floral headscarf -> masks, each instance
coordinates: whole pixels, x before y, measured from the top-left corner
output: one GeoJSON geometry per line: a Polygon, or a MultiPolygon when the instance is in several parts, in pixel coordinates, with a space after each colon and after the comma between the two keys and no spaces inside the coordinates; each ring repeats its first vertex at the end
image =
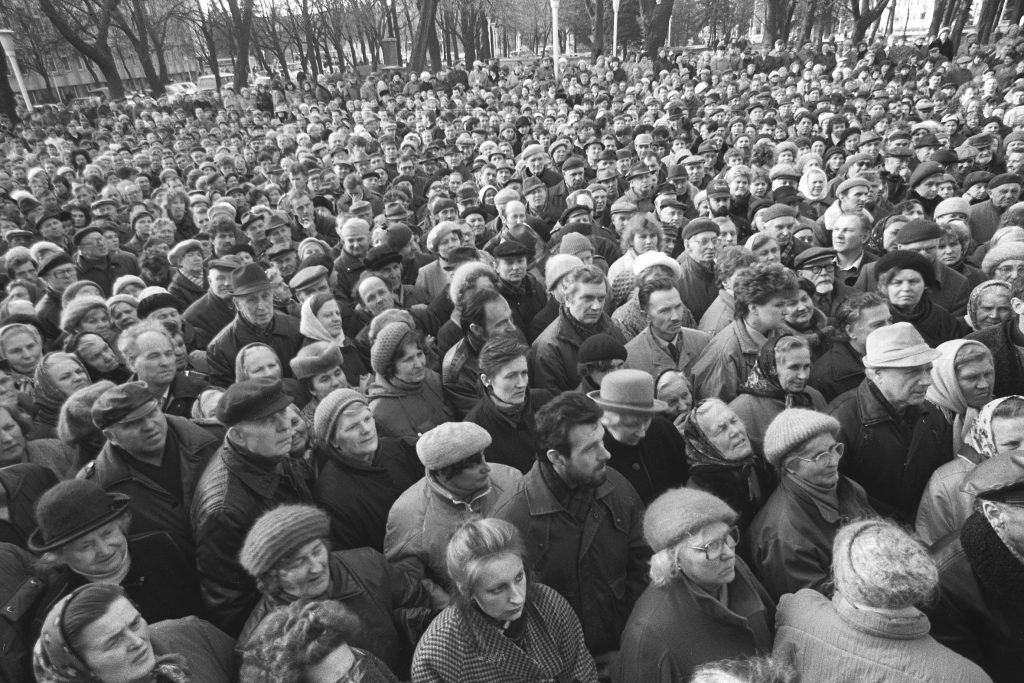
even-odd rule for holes
{"type": "Polygon", "coordinates": [[[987,403],[979,412],[964,440],[965,444],[971,447],[981,458],[988,459],[998,455],[992,431],[992,421],[995,410],[1004,402],[1011,399],[1024,401],[1024,397],[1015,395],[995,399],[987,403]]]}
{"type": "Polygon", "coordinates": [[[786,408],[799,407],[811,408],[813,404],[811,396],[806,391],[797,393],[785,391],[779,383],[776,350],[777,346],[781,340],[788,338],[794,338],[792,334],[769,338],[760,350],[755,364],[745,382],[739,389],[739,393],[745,393],[757,396],[772,398],[784,401],[786,408]]]}
{"type": "Polygon", "coordinates": [[[741,460],[730,460],[725,458],[722,453],[710,440],[698,423],[697,414],[699,409],[709,401],[719,399],[705,399],[693,406],[684,422],[682,435],[686,446],[685,451],[688,462],[691,468],[704,466],[733,467],[738,468],[753,463],[753,454],[741,460]]]}

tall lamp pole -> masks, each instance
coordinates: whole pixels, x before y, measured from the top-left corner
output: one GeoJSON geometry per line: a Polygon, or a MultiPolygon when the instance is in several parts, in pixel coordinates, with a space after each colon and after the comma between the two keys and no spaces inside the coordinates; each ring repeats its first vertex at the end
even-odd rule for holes
{"type": "Polygon", "coordinates": [[[558,36],[559,26],[558,16],[560,5],[560,0],[550,0],[552,15],[552,51],[553,57],[554,75],[556,83],[556,88],[560,77],[560,48],[558,36]]]}
{"type": "Polygon", "coordinates": [[[612,52],[613,56],[617,56],[617,43],[618,29],[619,11],[621,3],[621,0],[612,0],[613,8],[613,41],[612,52]]]}
{"type": "Polygon", "coordinates": [[[23,79],[15,52],[14,31],[7,29],[0,29],[0,44],[9,58],[19,87],[26,106],[29,112],[33,111],[33,106],[23,79]]]}

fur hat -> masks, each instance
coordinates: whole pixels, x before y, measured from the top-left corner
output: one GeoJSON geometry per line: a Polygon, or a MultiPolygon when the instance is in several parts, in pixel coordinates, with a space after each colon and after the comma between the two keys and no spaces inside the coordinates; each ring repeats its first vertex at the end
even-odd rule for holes
{"type": "Polygon", "coordinates": [[[816,411],[805,409],[792,408],[784,410],[774,418],[765,432],[764,439],[764,451],[766,459],[775,467],[779,467],[784,457],[802,443],[820,434],[829,433],[835,436],[839,434],[840,424],[835,418],[816,411]]]}
{"type": "Polygon", "coordinates": [[[1024,243],[1003,241],[995,245],[986,253],[982,262],[982,270],[991,278],[995,270],[1002,262],[1009,260],[1024,260],[1024,243]]]}
{"type": "Polygon", "coordinates": [[[738,514],[724,502],[712,494],[696,489],[681,487],[666,491],[653,501],[646,510],[643,521],[645,539],[653,551],[657,552],[674,546],[689,534],[709,524],[721,521],[731,526],[738,518],[738,514]]]}
{"type": "Polygon", "coordinates": [[[253,577],[258,579],[270,571],[285,557],[307,543],[320,539],[326,539],[331,531],[327,514],[314,506],[296,504],[294,505],[282,505],[266,512],[255,521],[247,534],[239,555],[239,561],[243,568],[253,577]]]}
{"type": "Polygon", "coordinates": [[[82,295],[72,300],[62,309],[60,319],[60,327],[62,331],[68,334],[75,332],[77,327],[88,313],[94,309],[101,308],[109,313],[105,300],[99,296],[91,295],[82,295]]]}
{"type": "Polygon", "coordinates": [[[584,265],[582,261],[578,257],[573,255],[560,253],[549,257],[545,264],[545,281],[548,292],[557,286],[564,276],[574,269],[584,265]]]}
{"type": "Polygon", "coordinates": [[[338,344],[320,341],[308,345],[299,350],[295,357],[290,360],[289,364],[296,378],[301,380],[338,367],[343,363],[343,357],[338,344]]]}

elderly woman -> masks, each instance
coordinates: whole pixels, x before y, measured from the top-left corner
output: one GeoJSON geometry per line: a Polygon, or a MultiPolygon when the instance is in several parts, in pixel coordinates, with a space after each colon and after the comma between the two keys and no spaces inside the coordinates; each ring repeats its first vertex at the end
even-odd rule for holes
{"type": "Polygon", "coordinates": [[[231,638],[207,622],[193,617],[150,624],[121,587],[107,583],[95,583],[78,589],[53,606],[46,615],[33,657],[35,680],[41,683],[76,683],[86,681],[101,683],[117,683],[125,681],[151,681],[155,683],[227,683],[236,680],[231,638]]]}
{"type": "Polygon", "coordinates": [[[246,647],[242,660],[240,679],[249,683],[294,683],[300,681],[311,683],[336,683],[340,681],[364,681],[368,683],[398,683],[398,678],[372,652],[350,645],[357,639],[362,627],[359,618],[339,602],[324,600],[309,602],[293,602],[276,609],[266,617],[246,647]]]}
{"type": "Polygon", "coordinates": [[[450,274],[447,269],[451,252],[463,244],[463,234],[458,224],[451,221],[442,221],[433,227],[428,234],[425,247],[438,258],[419,268],[415,285],[421,287],[427,292],[432,300],[445,291],[450,280],[450,274]]]}
{"type": "Polygon", "coordinates": [[[13,378],[17,391],[33,399],[35,392],[35,372],[43,354],[43,344],[41,334],[35,326],[19,323],[13,323],[0,327],[0,359],[6,362],[9,372],[13,378]]]}
{"type": "MultiPolygon", "coordinates": [[[[663,237],[662,228],[656,221],[645,214],[636,214],[628,222],[622,232],[621,239],[621,246],[622,256],[609,266],[607,277],[609,283],[616,283],[620,276],[632,279],[634,261],[639,255],[649,252],[661,252],[663,237]]],[[[621,300],[612,302],[614,308],[623,303],[625,297],[621,300]]]]}
{"type": "Polygon", "coordinates": [[[553,589],[529,580],[525,546],[518,531],[511,523],[496,519],[481,519],[466,524],[453,534],[447,548],[447,569],[457,591],[456,603],[445,610],[434,620],[417,646],[412,669],[412,683],[560,680],[596,683],[597,675],[594,661],[584,645],[582,629],[569,603],[553,589]]]}
{"type": "Polygon", "coordinates": [[[529,388],[529,364],[530,348],[510,335],[492,337],[482,347],[479,354],[480,381],[486,393],[468,413],[465,420],[480,425],[492,436],[491,443],[485,452],[489,462],[511,466],[526,474],[535,462],[534,413],[552,397],[551,391],[529,388]]]}
{"type": "Polygon", "coordinates": [[[64,342],[64,350],[78,357],[87,369],[91,381],[110,380],[116,383],[122,383],[130,379],[131,373],[121,361],[117,354],[104,337],[97,333],[91,332],[77,332],[70,335],[64,342]]]}
{"type": "Polygon", "coordinates": [[[739,395],[729,404],[746,426],[748,436],[760,447],[770,422],[786,408],[799,407],[825,412],[827,402],[818,390],[808,385],[812,361],[809,345],[802,336],[780,335],[769,339],[760,349],[753,369],[739,390],[739,395]]]}
{"type": "Polygon", "coordinates": [[[423,343],[417,332],[404,323],[397,322],[386,325],[378,332],[371,349],[371,363],[376,376],[367,393],[372,411],[381,436],[416,438],[430,429],[452,418],[452,412],[445,402],[439,374],[427,367],[423,343]]]}
{"type": "Polygon", "coordinates": [[[893,322],[910,322],[930,346],[935,347],[943,342],[962,337],[969,333],[970,329],[962,318],[955,317],[943,308],[931,302],[928,288],[935,284],[934,266],[927,258],[916,252],[908,250],[896,250],[883,255],[876,263],[877,289],[886,299],[891,310],[893,322]]]}
{"type": "Polygon", "coordinates": [[[337,344],[320,341],[303,347],[289,363],[292,371],[302,387],[312,398],[301,410],[302,418],[311,430],[316,408],[320,401],[335,389],[350,387],[343,369],[343,356],[337,344]]]}
{"type": "Polygon", "coordinates": [[[320,292],[306,299],[302,304],[300,310],[300,332],[305,339],[314,342],[326,342],[335,344],[339,349],[343,359],[341,363],[348,386],[360,386],[362,379],[368,372],[353,342],[346,338],[343,329],[343,321],[338,302],[330,292],[320,292]]]}
{"type": "Polygon", "coordinates": [[[369,650],[397,674],[404,677],[408,670],[411,649],[432,616],[427,594],[415,580],[390,565],[379,551],[367,548],[331,552],[329,548],[330,523],[326,512],[309,505],[283,505],[265,513],[256,520],[247,535],[239,556],[241,565],[254,579],[262,595],[249,617],[238,640],[239,648],[244,648],[259,630],[261,622],[275,608],[298,601],[328,600],[341,604],[360,619],[362,627],[350,644],[369,650]]]}
{"type": "Polygon", "coordinates": [[[67,335],[82,333],[91,333],[99,335],[109,342],[113,341],[118,333],[113,329],[109,312],[104,298],[90,295],[80,295],[71,301],[62,309],[61,314],[60,326],[63,333],[67,335]]]}
{"type": "Polygon", "coordinates": [[[965,319],[972,330],[977,331],[997,326],[1010,319],[1013,315],[1011,304],[1011,284],[1002,280],[987,280],[974,288],[968,301],[967,312],[965,319]]]}
{"type": "Polygon", "coordinates": [[[1002,280],[1008,282],[1018,279],[1024,278],[1024,242],[1004,241],[991,247],[985,255],[982,261],[982,270],[988,278],[1002,280]]]}
{"type": "Polygon", "coordinates": [[[954,459],[940,466],[931,476],[922,496],[915,524],[918,535],[927,543],[934,543],[951,533],[959,530],[973,511],[975,498],[973,491],[964,483],[977,465],[993,458],[1019,451],[1024,445],[1024,396],[1008,396],[990,401],[980,409],[954,459]]]}
{"type": "Polygon", "coordinates": [[[671,420],[679,433],[683,435],[684,425],[693,406],[693,394],[691,382],[686,374],[674,369],[665,369],[655,379],[655,398],[664,402],[668,406],[664,416],[671,420]]]}
{"type": "Polygon", "coordinates": [[[836,439],[841,426],[834,418],[811,410],[792,408],[781,412],[768,428],[765,437],[765,458],[779,472],[779,485],[753,520],[748,534],[750,563],[773,598],[804,588],[811,588],[829,595],[832,590],[830,571],[832,542],[843,520],[873,514],[864,491],[860,486],[839,473],[838,467],[844,448],[836,439]]]}
{"type": "Polygon", "coordinates": [[[425,470],[425,476],[404,492],[390,509],[383,551],[389,561],[428,589],[437,604],[447,607],[451,600],[452,580],[447,571],[445,554],[449,540],[463,523],[486,516],[512,494],[522,477],[521,473],[513,467],[489,462],[483,454],[492,443],[492,437],[481,426],[468,422],[449,422],[426,433],[416,444],[417,455],[425,470]]]}
{"type": "Polygon", "coordinates": [[[643,681],[688,681],[696,666],[725,658],[768,653],[772,645],[774,603],[736,552],[739,535],[736,512],[715,496],[689,487],[667,491],[652,502],[644,516],[644,537],[654,552],[650,571],[651,583],[637,601],[622,635],[620,652],[611,679],[617,683],[643,681]]]}
{"type": "Polygon", "coordinates": [[[276,351],[269,345],[259,342],[253,342],[241,348],[235,359],[235,374],[236,382],[262,377],[266,377],[281,380],[284,391],[293,398],[293,402],[299,406],[304,406],[308,402],[309,396],[300,383],[295,378],[284,378],[281,361],[276,351]]]}
{"type": "Polygon", "coordinates": [[[72,354],[61,352],[52,352],[43,356],[35,372],[35,395],[34,399],[36,410],[33,431],[35,438],[54,438],[56,434],[60,408],[71,394],[90,383],[88,372],[78,358],[72,354]]]}
{"type": "Polygon", "coordinates": [[[937,349],[942,355],[933,362],[931,376],[933,381],[927,390],[926,400],[936,406],[953,428],[953,450],[957,453],[979,409],[991,400],[994,386],[994,364],[991,352],[981,342],[958,339],[940,344],[937,349]]]}
{"type": "Polygon", "coordinates": [[[798,185],[799,190],[816,216],[822,216],[832,203],[828,198],[828,179],[826,173],[819,167],[809,167],[804,170],[798,185]]]}
{"type": "Polygon", "coordinates": [[[690,473],[687,486],[710,493],[726,503],[737,512],[737,525],[744,531],[767,499],[775,485],[775,475],[765,461],[754,452],[743,422],[733,410],[719,399],[711,398],[703,400],[689,412],[682,431],[690,473]]]}
{"type": "Polygon", "coordinates": [[[992,680],[978,665],[940,644],[929,635],[931,625],[927,616],[917,609],[938,588],[939,570],[926,548],[891,521],[867,520],[846,525],[836,536],[832,553],[835,593],[832,599],[808,588],[780,598],[774,654],[791,662],[805,681],[859,680],[914,681],[958,681],[981,683],[992,680]]]}
{"type": "Polygon", "coordinates": [[[106,301],[111,320],[114,328],[119,331],[126,329],[139,321],[138,312],[138,301],[134,296],[127,294],[115,294],[106,301]]]}

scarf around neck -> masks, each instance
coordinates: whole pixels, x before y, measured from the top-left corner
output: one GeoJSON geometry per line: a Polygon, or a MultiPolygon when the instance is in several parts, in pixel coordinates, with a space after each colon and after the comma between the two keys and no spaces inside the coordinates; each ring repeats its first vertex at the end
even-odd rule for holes
{"type": "Polygon", "coordinates": [[[569,312],[564,303],[560,306],[559,315],[583,341],[604,331],[605,326],[604,321],[604,313],[598,322],[590,326],[585,325],[573,317],[569,312]]]}
{"type": "Polygon", "coordinates": [[[812,408],[812,402],[810,394],[805,391],[799,392],[786,392],[779,383],[776,353],[776,347],[780,341],[790,335],[783,335],[769,338],[759,351],[756,362],[743,385],[739,388],[739,392],[783,401],[787,409],[795,407],[812,408]]]}

